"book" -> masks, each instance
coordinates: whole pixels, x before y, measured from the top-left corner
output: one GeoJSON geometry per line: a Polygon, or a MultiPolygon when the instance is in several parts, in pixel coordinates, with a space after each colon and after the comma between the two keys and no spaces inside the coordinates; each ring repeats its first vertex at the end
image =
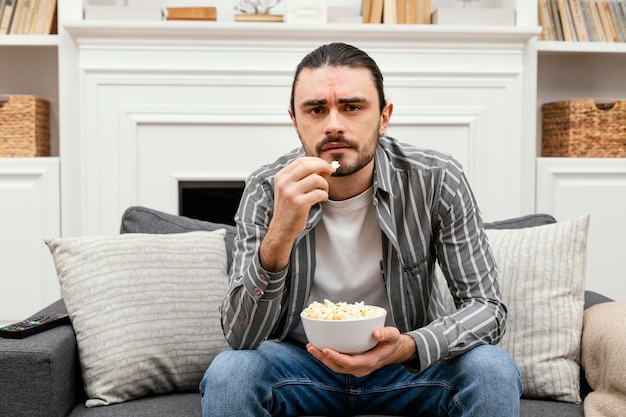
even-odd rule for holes
{"type": "Polygon", "coordinates": [[[36,14],[33,19],[30,32],[32,34],[39,34],[44,35],[53,33],[53,23],[56,18],[57,4],[57,0],[41,0],[36,14]]]}
{"type": "Polygon", "coordinates": [[[168,7],[167,10],[166,20],[200,20],[217,21],[217,11],[216,7],[168,7]]]}
{"type": "Polygon", "coordinates": [[[550,4],[552,11],[552,15],[555,26],[555,31],[557,36],[557,40],[559,41],[563,41],[564,40],[563,33],[563,28],[562,28],[560,16],[558,10],[557,4],[557,0],[550,0],[550,4]]]}
{"type": "Polygon", "coordinates": [[[2,20],[2,16],[4,8],[5,0],[0,0],[0,21],[2,20]]]}
{"type": "Polygon", "coordinates": [[[538,20],[542,28],[542,32],[540,36],[540,40],[557,40],[556,31],[552,14],[551,8],[549,4],[549,0],[539,0],[538,9],[538,20]]]}
{"type": "Polygon", "coordinates": [[[420,0],[419,3],[421,3],[422,14],[423,18],[421,22],[419,23],[424,24],[431,24],[432,19],[431,16],[432,9],[431,0],[420,0]]]}
{"type": "Polygon", "coordinates": [[[362,6],[361,10],[362,20],[361,18],[362,23],[369,23],[369,18],[371,14],[372,4],[372,0],[362,0],[362,6]]]}
{"type": "Polygon", "coordinates": [[[29,6],[28,11],[23,21],[22,26],[19,33],[22,34],[30,34],[31,28],[41,2],[45,0],[31,0],[29,6]]]}
{"type": "Polygon", "coordinates": [[[368,20],[368,23],[382,23],[383,15],[383,10],[384,0],[372,0],[372,3],[370,12],[368,20]]]}
{"type": "Polygon", "coordinates": [[[572,17],[569,8],[568,0],[557,0],[557,6],[558,12],[560,17],[563,34],[564,41],[578,41],[574,30],[572,17]]]}
{"type": "Polygon", "coordinates": [[[595,7],[598,15],[602,30],[604,34],[605,42],[613,42],[615,41],[606,15],[604,9],[603,2],[599,1],[592,2],[595,7]]]}
{"type": "Polygon", "coordinates": [[[283,15],[265,14],[236,14],[233,19],[237,22],[283,22],[283,15]]]}
{"type": "Polygon", "coordinates": [[[15,9],[9,32],[11,34],[19,34],[30,5],[30,0],[20,0],[15,3],[14,7],[15,9]]]}
{"type": "Polygon", "coordinates": [[[407,0],[407,23],[410,24],[416,24],[417,22],[417,12],[418,0],[407,0]]]}
{"type": "Polygon", "coordinates": [[[12,21],[14,17],[15,8],[15,4],[17,0],[5,0],[2,17],[0,21],[0,34],[7,34],[10,32],[10,28],[12,21]]]}
{"type": "Polygon", "coordinates": [[[587,33],[589,38],[589,41],[593,42],[596,41],[594,32],[593,27],[593,22],[592,17],[589,13],[588,8],[585,1],[584,0],[580,0],[580,4],[584,22],[587,29],[587,33]]]}
{"type": "Polygon", "coordinates": [[[400,24],[406,24],[407,22],[407,0],[396,0],[397,19],[397,23],[400,24]]]}
{"type": "Polygon", "coordinates": [[[577,40],[581,42],[589,42],[589,36],[582,11],[580,0],[568,0],[569,4],[569,9],[571,13],[577,40]]]}
{"type": "Polygon", "coordinates": [[[613,18],[611,15],[611,10],[609,7],[609,2],[607,1],[603,1],[602,3],[602,7],[606,21],[606,24],[609,29],[609,33],[614,42],[619,42],[619,38],[617,35],[617,30],[615,29],[615,25],[613,22],[613,18]]]}
{"type": "Polygon", "coordinates": [[[382,22],[386,24],[396,24],[398,15],[397,14],[396,0],[383,0],[383,18],[382,22]]]}
{"type": "MultiPolygon", "coordinates": [[[[619,38],[620,42],[626,42],[626,15],[625,11],[626,7],[625,6],[624,10],[616,0],[609,3],[611,7],[611,16],[613,16],[613,22],[619,38]]],[[[621,3],[626,6],[626,1],[621,3]]]]}
{"type": "Polygon", "coordinates": [[[589,1],[585,1],[582,3],[583,7],[583,11],[588,17],[590,24],[591,29],[592,37],[596,42],[606,42],[606,38],[604,32],[597,9],[595,6],[595,2],[589,1]]]}

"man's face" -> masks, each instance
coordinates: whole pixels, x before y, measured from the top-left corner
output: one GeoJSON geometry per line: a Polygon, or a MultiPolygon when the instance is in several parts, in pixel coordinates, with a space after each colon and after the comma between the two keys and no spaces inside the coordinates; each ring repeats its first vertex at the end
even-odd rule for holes
{"type": "Polygon", "coordinates": [[[341,164],[335,175],[344,176],[358,171],[372,162],[375,152],[378,136],[383,134],[386,130],[391,112],[391,104],[380,113],[377,93],[374,82],[368,70],[364,68],[336,67],[324,67],[316,69],[305,68],[300,72],[294,91],[294,114],[289,113],[307,155],[319,157],[329,162],[336,160],[341,164]]]}

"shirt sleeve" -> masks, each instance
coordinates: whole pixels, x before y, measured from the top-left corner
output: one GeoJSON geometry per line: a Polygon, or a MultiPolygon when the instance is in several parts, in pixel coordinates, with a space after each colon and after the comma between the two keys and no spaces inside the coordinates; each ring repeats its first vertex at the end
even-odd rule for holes
{"type": "Polygon", "coordinates": [[[288,269],[275,273],[269,272],[262,268],[259,257],[260,243],[266,232],[271,217],[272,197],[270,186],[251,178],[246,185],[240,205],[235,217],[237,229],[228,289],[222,304],[221,312],[223,332],[232,349],[254,349],[269,336],[280,314],[280,305],[288,269]]]}
{"type": "MultiPolygon", "coordinates": [[[[437,319],[423,327],[409,332],[415,340],[419,356],[415,371],[422,371],[435,362],[457,356],[480,344],[497,344],[501,339],[505,331],[507,309],[502,301],[495,260],[491,251],[476,202],[467,180],[460,167],[453,164],[456,170],[446,171],[442,183],[440,201],[437,212],[439,226],[435,244],[440,265],[454,299],[457,310],[451,314],[437,319]]],[[[411,369],[411,364],[406,365],[411,369]]]]}

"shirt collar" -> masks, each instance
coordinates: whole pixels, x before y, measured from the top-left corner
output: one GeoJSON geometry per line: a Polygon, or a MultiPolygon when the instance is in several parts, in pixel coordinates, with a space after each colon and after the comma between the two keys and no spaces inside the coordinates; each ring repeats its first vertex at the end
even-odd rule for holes
{"type": "Polygon", "coordinates": [[[392,180],[392,176],[393,168],[387,154],[381,144],[380,138],[376,149],[375,160],[374,189],[375,195],[379,190],[384,191],[393,197],[394,196],[392,180]]]}

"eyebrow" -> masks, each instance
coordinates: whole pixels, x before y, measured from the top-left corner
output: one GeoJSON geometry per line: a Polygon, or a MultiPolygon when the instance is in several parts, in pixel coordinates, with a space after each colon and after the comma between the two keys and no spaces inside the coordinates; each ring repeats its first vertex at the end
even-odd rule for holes
{"type": "MultiPolygon", "coordinates": [[[[313,99],[311,100],[307,100],[302,103],[300,107],[313,107],[322,105],[326,105],[328,103],[326,99],[313,99]]],[[[365,103],[369,101],[365,97],[352,97],[350,98],[343,98],[339,99],[339,104],[365,103]]]]}

